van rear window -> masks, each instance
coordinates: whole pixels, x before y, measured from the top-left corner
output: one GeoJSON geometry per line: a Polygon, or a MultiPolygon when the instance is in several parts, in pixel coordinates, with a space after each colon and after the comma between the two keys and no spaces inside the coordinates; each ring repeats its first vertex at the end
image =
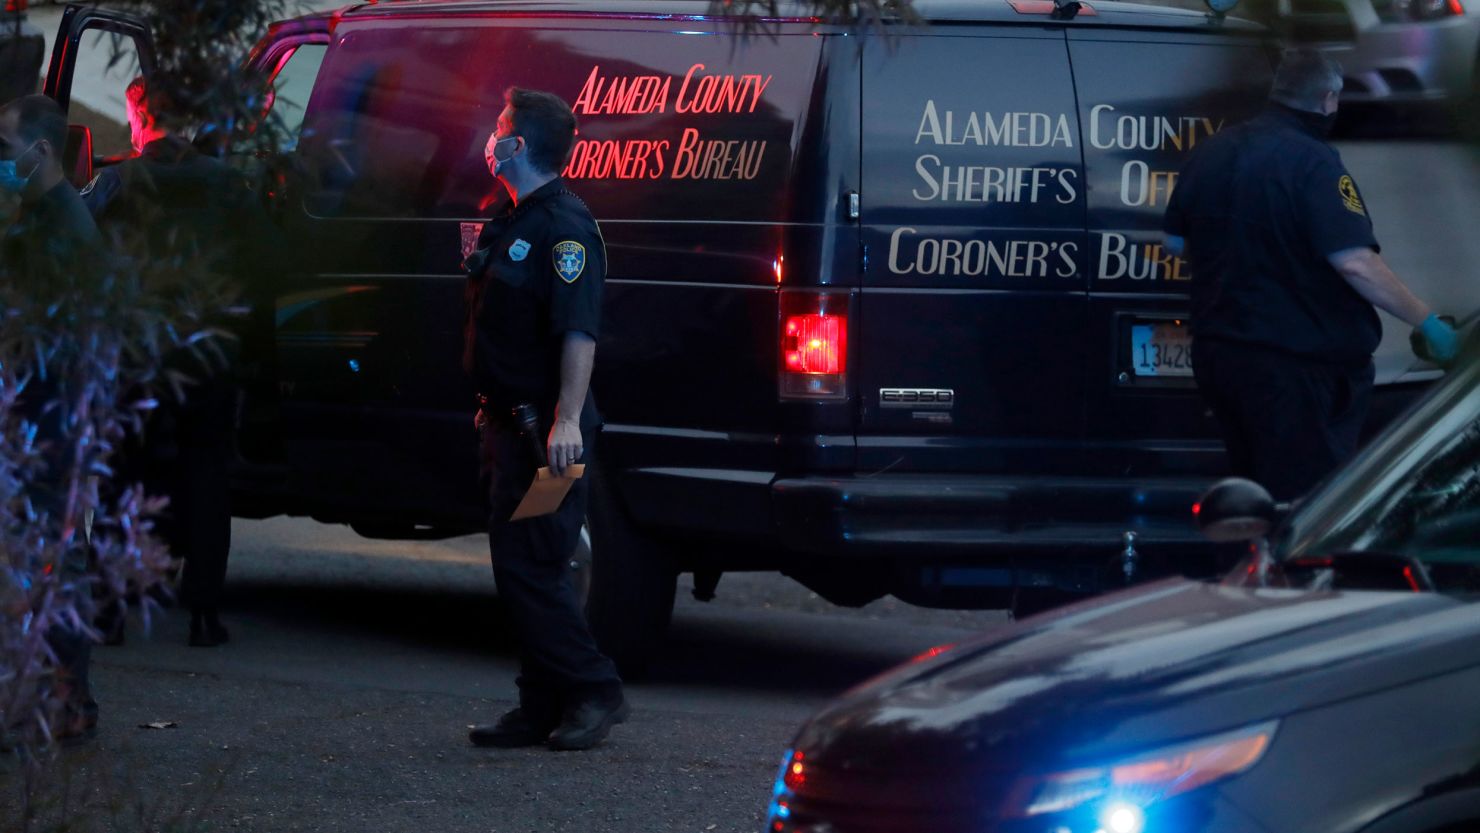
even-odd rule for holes
{"type": "Polygon", "coordinates": [[[344,24],[326,63],[301,148],[316,186],[307,203],[311,214],[349,218],[478,218],[494,210],[507,195],[486,169],[483,144],[495,126],[507,86],[522,86],[554,92],[573,105],[580,133],[564,173],[600,219],[786,221],[789,185],[821,59],[822,39],[804,36],[759,37],[738,46],[731,38],[695,33],[531,28],[526,23],[483,18],[477,25],[455,26],[371,20],[344,24]]]}

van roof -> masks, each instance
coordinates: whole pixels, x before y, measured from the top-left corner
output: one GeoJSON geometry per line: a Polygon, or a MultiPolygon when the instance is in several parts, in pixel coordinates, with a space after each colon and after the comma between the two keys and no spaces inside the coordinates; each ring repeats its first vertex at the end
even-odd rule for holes
{"type": "MultiPolygon", "coordinates": [[[[567,17],[609,17],[613,18],[710,20],[708,0],[608,0],[597,5],[589,0],[367,0],[340,13],[347,17],[410,14],[474,14],[549,15],[567,17]]],[[[1102,0],[1087,0],[1097,13],[1093,16],[1082,15],[1074,23],[1184,29],[1193,28],[1232,31],[1244,34],[1261,31],[1263,27],[1239,17],[1218,21],[1210,13],[1172,6],[1102,0]]],[[[926,22],[937,24],[992,22],[1041,24],[1052,0],[1016,0],[1017,9],[1013,0],[914,0],[914,7],[926,22]]],[[[778,0],[778,19],[810,19],[808,4],[793,0],[778,0]]]]}

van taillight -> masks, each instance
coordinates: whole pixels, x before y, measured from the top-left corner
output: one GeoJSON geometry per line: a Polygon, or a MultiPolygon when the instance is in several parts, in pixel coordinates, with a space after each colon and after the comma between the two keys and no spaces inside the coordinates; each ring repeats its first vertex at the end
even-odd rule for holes
{"type": "Polygon", "coordinates": [[[27,0],[5,0],[5,12],[23,12],[27,10],[27,0]]]}
{"type": "Polygon", "coordinates": [[[847,398],[848,293],[784,291],[780,295],[780,394],[784,399],[842,400],[847,398]]]}

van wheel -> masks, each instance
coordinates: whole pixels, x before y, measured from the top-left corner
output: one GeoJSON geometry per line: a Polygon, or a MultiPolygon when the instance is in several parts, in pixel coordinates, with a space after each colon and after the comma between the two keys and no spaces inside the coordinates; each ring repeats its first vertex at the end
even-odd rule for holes
{"type": "Polygon", "coordinates": [[[662,644],[671,621],[677,582],[677,571],[663,545],[636,529],[599,468],[593,472],[587,522],[571,564],[573,585],[584,603],[588,623],[602,651],[614,660],[624,678],[636,678],[642,674],[662,644]]]}

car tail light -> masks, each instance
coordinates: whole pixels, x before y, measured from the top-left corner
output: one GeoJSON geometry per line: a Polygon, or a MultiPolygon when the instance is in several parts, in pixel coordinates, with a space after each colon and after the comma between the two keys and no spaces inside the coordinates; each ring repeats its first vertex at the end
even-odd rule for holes
{"type": "Polygon", "coordinates": [[[849,295],[845,293],[810,291],[782,291],[779,302],[780,368],[780,396],[785,399],[842,400],[847,398],[848,316],[849,295]]]}
{"type": "Polygon", "coordinates": [[[6,0],[5,5],[5,11],[14,13],[17,12],[24,12],[27,10],[28,0],[6,0]]]}

